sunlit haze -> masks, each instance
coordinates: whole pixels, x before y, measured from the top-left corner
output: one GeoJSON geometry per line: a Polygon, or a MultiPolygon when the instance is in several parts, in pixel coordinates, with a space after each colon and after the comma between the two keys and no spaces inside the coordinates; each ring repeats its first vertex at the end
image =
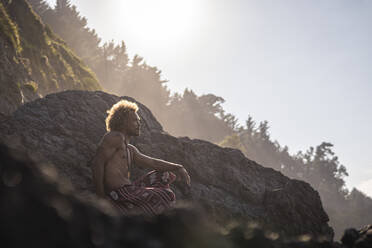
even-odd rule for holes
{"type": "MultiPolygon", "coordinates": [[[[116,0],[71,0],[81,14],[87,18],[89,27],[94,28],[103,41],[113,40],[117,42],[124,40],[130,56],[137,54],[143,57],[147,63],[160,69],[164,78],[169,80],[168,87],[174,92],[181,92],[186,88],[192,89],[198,94],[212,93],[225,99],[224,109],[237,116],[243,125],[249,114],[257,121],[269,120],[271,137],[288,146],[292,154],[327,141],[335,145],[334,150],[349,173],[349,177],[345,178],[349,189],[355,187],[372,197],[372,157],[369,153],[372,139],[370,128],[372,124],[372,46],[372,1],[362,0],[253,0],[249,1],[237,0],[147,0],[116,0]]],[[[54,0],[47,0],[52,5],[56,4],[54,0]]]]}
{"type": "Polygon", "coordinates": [[[183,41],[192,38],[192,31],[200,20],[199,21],[196,11],[199,7],[196,0],[185,1],[179,2],[170,0],[150,1],[142,1],[122,1],[116,3],[117,13],[111,17],[115,19],[116,23],[122,24],[126,23],[127,25],[120,26],[106,27],[110,30],[121,30],[123,33],[128,32],[132,34],[136,34],[136,39],[155,44],[155,45],[164,49],[170,44],[175,45],[183,41]]]}

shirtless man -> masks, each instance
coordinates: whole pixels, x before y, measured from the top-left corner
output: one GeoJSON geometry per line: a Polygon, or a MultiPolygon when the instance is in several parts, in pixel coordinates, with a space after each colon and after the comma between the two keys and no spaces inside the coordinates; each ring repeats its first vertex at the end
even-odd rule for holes
{"type": "Polygon", "coordinates": [[[116,208],[123,214],[140,214],[153,215],[158,214],[171,207],[175,201],[175,196],[169,186],[177,177],[184,180],[187,185],[190,186],[190,178],[185,168],[181,165],[150,157],[143,154],[134,146],[129,143],[131,136],[139,136],[140,132],[140,118],[137,113],[138,107],[135,103],[124,100],[122,100],[112,106],[108,113],[106,120],[106,128],[108,132],[104,135],[100,143],[95,156],[92,161],[93,180],[97,195],[105,198],[111,201],[116,208]],[[132,182],[130,178],[130,169],[133,162],[140,167],[154,169],[150,173],[132,182]]]}

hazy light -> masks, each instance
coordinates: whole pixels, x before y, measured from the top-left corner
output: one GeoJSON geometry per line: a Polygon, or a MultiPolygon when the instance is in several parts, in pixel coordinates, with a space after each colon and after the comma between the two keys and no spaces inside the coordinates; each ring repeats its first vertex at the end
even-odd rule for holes
{"type": "Polygon", "coordinates": [[[364,181],[355,187],[359,190],[371,197],[372,197],[372,179],[371,179],[364,181]]]}
{"type": "MultiPolygon", "coordinates": [[[[123,39],[127,46],[129,55],[139,54],[151,65],[156,66],[163,71],[163,76],[170,81],[168,85],[171,90],[181,92],[187,87],[192,89],[198,94],[212,93],[225,98],[224,110],[235,114],[243,123],[248,113],[258,121],[268,120],[271,125],[272,138],[276,139],[283,145],[289,145],[291,154],[327,140],[335,145],[334,150],[348,170],[350,176],[345,178],[348,189],[356,186],[372,196],[372,184],[367,184],[368,180],[372,180],[372,175],[363,172],[371,163],[371,159],[368,155],[371,137],[370,127],[371,123],[371,69],[372,53],[371,46],[372,36],[365,30],[370,30],[372,19],[370,14],[372,1],[331,0],[327,1],[269,0],[232,1],[204,0],[151,0],[71,0],[78,8],[81,15],[88,18],[88,26],[95,29],[103,41],[114,40],[119,43],[123,39]]],[[[54,7],[56,0],[46,0],[54,7]]]]}
{"type": "Polygon", "coordinates": [[[178,1],[170,0],[160,0],[156,1],[150,0],[139,0],[135,1],[120,1],[119,7],[122,14],[116,17],[117,19],[117,23],[125,22],[125,28],[130,30],[131,35],[137,36],[137,39],[144,39],[148,43],[152,43],[168,45],[171,43],[176,43],[192,35],[192,31],[198,20],[197,15],[200,5],[197,0],[178,1]]]}

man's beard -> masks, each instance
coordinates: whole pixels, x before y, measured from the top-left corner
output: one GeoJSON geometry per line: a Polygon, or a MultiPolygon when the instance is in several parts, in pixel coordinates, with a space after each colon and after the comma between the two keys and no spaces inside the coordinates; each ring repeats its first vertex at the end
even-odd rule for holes
{"type": "Polygon", "coordinates": [[[133,133],[132,131],[130,135],[133,136],[139,136],[140,134],[140,130],[134,130],[133,133]]]}

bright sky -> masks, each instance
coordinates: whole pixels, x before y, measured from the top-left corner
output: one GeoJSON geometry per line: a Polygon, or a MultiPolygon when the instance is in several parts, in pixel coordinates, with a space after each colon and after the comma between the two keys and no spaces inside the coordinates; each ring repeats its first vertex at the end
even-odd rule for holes
{"type": "MultiPolygon", "coordinates": [[[[150,64],[161,69],[165,78],[169,80],[168,87],[173,91],[181,92],[187,87],[194,90],[197,94],[212,93],[225,98],[224,109],[238,117],[242,124],[250,113],[256,121],[269,120],[271,136],[283,145],[288,145],[292,153],[318,145],[323,141],[331,142],[335,145],[334,150],[342,163],[346,166],[350,176],[346,178],[348,188],[356,187],[372,197],[372,155],[369,154],[372,141],[372,110],[372,1],[364,0],[201,0],[71,0],[82,15],[87,17],[89,26],[95,29],[103,40],[125,41],[130,55],[139,54],[150,64]]],[[[54,6],[55,0],[46,0],[54,6]]]]}

